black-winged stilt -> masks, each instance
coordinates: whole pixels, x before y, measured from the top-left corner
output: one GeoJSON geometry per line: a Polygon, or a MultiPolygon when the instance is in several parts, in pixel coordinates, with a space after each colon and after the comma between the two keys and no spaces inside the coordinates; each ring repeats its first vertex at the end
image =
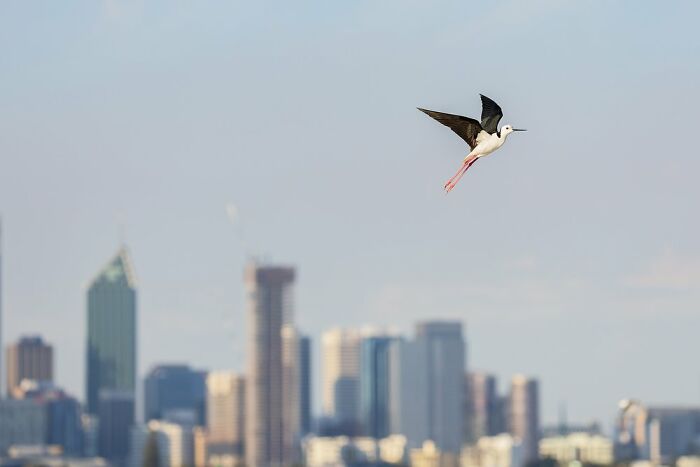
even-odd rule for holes
{"type": "Polygon", "coordinates": [[[527,131],[523,129],[516,129],[509,125],[505,125],[499,131],[498,124],[503,115],[501,108],[493,100],[481,94],[482,110],[481,121],[467,117],[417,108],[444,125],[448,126],[468,144],[471,150],[464,160],[462,165],[455,175],[445,183],[444,188],[447,192],[451,191],[473,163],[478,159],[492,153],[501,147],[509,134],[515,131],[527,131]]]}

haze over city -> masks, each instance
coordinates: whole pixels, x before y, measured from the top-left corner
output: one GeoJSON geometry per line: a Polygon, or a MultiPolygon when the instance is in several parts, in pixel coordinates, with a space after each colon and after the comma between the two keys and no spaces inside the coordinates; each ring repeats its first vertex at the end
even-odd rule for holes
{"type": "Polygon", "coordinates": [[[694,31],[700,8],[696,3],[546,2],[375,2],[283,4],[111,1],[44,4],[0,3],[0,212],[3,229],[3,344],[37,332],[55,347],[56,382],[81,398],[84,393],[86,312],[85,287],[124,243],[129,246],[139,290],[138,375],[143,376],[154,363],[184,362],[201,369],[244,369],[245,329],[243,267],[253,255],[296,267],[295,320],[317,347],[320,334],[332,327],[389,326],[408,333],[419,320],[450,319],[464,322],[468,368],[493,371],[505,385],[514,372],[538,377],[543,420],[554,422],[563,403],[571,420],[609,425],[621,398],[690,405],[700,404],[700,373],[686,362],[700,351],[700,253],[697,209],[699,158],[691,143],[698,119],[700,68],[700,37],[694,31]],[[477,116],[480,91],[505,104],[505,120],[530,130],[471,171],[448,197],[440,188],[464,156],[464,144],[414,109],[418,106],[477,116]]]}

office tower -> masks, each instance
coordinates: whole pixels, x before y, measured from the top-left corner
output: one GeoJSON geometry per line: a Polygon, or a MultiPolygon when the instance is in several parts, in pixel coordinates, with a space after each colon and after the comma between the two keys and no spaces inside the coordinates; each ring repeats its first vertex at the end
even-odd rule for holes
{"type": "Polygon", "coordinates": [[[302,436],[312,432],[312,387],[313,383],[312,376],[312,359],[311,340],[309,336],[300,336],[299,344],[300,364],[299,374],[300,378],[300,387],[301,431],[302,436]]]}
{"type": "Polygon", "coordinates": [[[390,435],[389,416],[390,412],[389,399],[389,349],[395,338],[387,336],[371,336],[363,339],[361,343],[360,374],[360,402],[362,426],[364,435],[376,438],[382,438],[390,435]]]}
{"type": "Polygon", "coordinates": [[[102,389],[99,394],[98,407],[99,426],[98,431],[98,454],[117,466],[125,465],[129,452],[129,433],[134,421],[134,398],[133,391],[123,391],[107,389],[102,389]]]}
{"type": "Polygon", "coordinates": [[[207,426],[208,430],[207,441],[209,454],[219,456],[219,458],[226,456],[232,459],[231,463],[242,460],[245,453],[244,445],[245,415],[245,395],[246,383],[244,377],[233,372],[215,371],[209,373],[207,377],[207,426]]]}
{"type": "Polygon", "coordinates": [[[512,378],[508,409],[509,432],[522,441],[524,460],[527,463],[538,459],[539,427],[539,395],[538,382],[522,375],[517,375],[512,378]]]}
{"type": "Polygon", "coordinates": [[[5,399],[0,401],[0,453],[4,454],[9,446],[16,445],[39,445],[44,444],[46,433],[46,414],[45,407],[33,400],[27,399],[21,400],[5,399]]]}
{"type": "Polygon", "coordinates": [[[700,452],[700,407],[648,406],[638,401],[630,400],[622,400],[619,405],[619,411],[616,423],[616,436],[614,448],[616,461],[648,460],[657,465],[669,463],[681,456],[696,455],[700,452]]]}
{"type": "Polygon", "coordinates": [[[71,457],[81,457],[84,453],[84,434],[82,424],[82,409],[78,400],[59,389],[48,394],[45,400],[47,415],[47,444],[60,446],[64,455],[71,457]]]}
{"type": "Polygon", "coordinates": [[[84,435],[82,423],[82,409],[79,401],[48,381],[24,380],[14,391],[15,398],[31,401],[45,410],[45,438],[41,443],[52,446],[59,446],[63,454],[75,457],[82,457],[84,453],[84,435]]]}
{"type": "Polygon", "coordinates": [[[347,329],[334,329],[324,333],[322,337],[322,352],[321,352],[323,372],[322,394],[323,414],[334,422],[336,434],[355,435],[359,434],[359,427],[360,411],[359,404],[360,346],[361,336],[357,330],[347,329]]]}
{"type": "MultiPolygon", "coordinates": [[[[0,217],[0,353],[4,347],[2,338],[3,334],[3,264],[2,245],[3,241],[2,232],[2,220],[0,217]]],[[[4,372],[3,365],[4,360],[0,354],[0,399],[4,398],[5,392],[5,383],[3,379],[5,374],[4,372]]]]}
{"type": "Polygon", "coordinates": [[[53,379],[53,351],[51,346],[44,342],[40,336],[26,336],[19,339],[17,343],[8,346],[7,351],[7,392],[10,397],[16,397],[16,393],[19,389],[20,384],[24,379],[51,382],[53,379]]]}
{"type": "Polygon", "coordinates": [[[283,429],[284,395],[287,389],[283,387],[282,354],[282,328],[284,324],[292,324],[292,291],[295,275],[294,269],[287,267],[262,266],[252,263],[247,266],[245,274],[245,283],[247,291],[248,339],[248,365],[246,396],[246,464],[259,467],[276,467],[287,463],[284,458],[283,437],[283,429]]]}
{"type": "Polygon", "coordinates": [[[420,448],[424,442],[430,438],[429,425],[429,411],[427,369],[427,354],[425,347],[416,342],[403,339],[396,339],[391,344],[389,351],[389,407],[390,433],[405,435],[408,449],[420,448]]]}
{"type": "Polygon", "coordinates": [[[301,393],[302,386],[301,375],[301,336],[292,324],[282,326],[282,386],[284,390],[282,405],[283,409],[282,422],[283,457],[287,462],[298,463],[301,459],[300,443],[301,439],[301,418],[302,414],[301,393]]]}
{"type": "Polygon", "coordinates": [[[416,324],[416,343],[423,347],[427,364],[426,371],[428,411],[428,434],[439,450],[448,453],[458,453],[461,449],[464,432],[464,382],[466,348],[462,333],[462,326],[461,322],[433,321],[416,324]]]}
{"type": "Polygon", "coordinates": [[[87,293],[87,371],[86,380],[87,412],[93,414],[98,412],[100,391],[104,389],[135,393],[137,320],[136,311],[136,286],[132,266],[126,249],[122,247],[111,261],[104,267],[90,284],[87,293]]]}
{"type": "Polygon", "coordinates": [[[499,398],[497,390],[497,384],[495,376],[481,372],[467,373],[466,389],[467,387],[466,410],[466,434],[465,441],[470,444],[474,444],[480,438],[486,436],[493,436],[500,433],[499,418],[500,418],[499,407],[499,398]]]}
{"type": "Polygon", "coordinates": [[[173,421],[179,416],[181,421],[185,412],[189,413],[189,417],[193,424],[203,426],[205,422],[206,376],[205,372],[191,369],[188,365],[157,365],[152,368],[146,377],[144,383],[144,395],[145,399],[144,412],[144,421],[147,422],[153,419],[173,421]]]}

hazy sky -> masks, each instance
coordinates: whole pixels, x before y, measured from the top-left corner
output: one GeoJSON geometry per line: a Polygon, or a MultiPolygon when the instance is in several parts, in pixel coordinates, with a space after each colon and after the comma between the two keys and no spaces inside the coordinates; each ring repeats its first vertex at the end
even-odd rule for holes
{"type": "Polygon", "coordinates": [[[700,5],[696,2],[574,1],[413,1],[289,2],[97,1],[76,2],[0,1],[0,207],[5,233],[5,341],[24,333],[42,333],[56,348],[57,382],[80,396],[83,392],[86,284],[117,250],[123,228],[139,280],[140,373],[156,362],[185,361],[206,369],[242,368],[245,346],[242,271],[247,253],[299,267],[296,308],[299,325],[315,337],[330,326],[395,325],[409,333],[418,319],[457,318],[466,323],[469,368],[494,371],[503,389],[516,371],[540,377],[544,420],[555,420],[560,402],[566,402],[570,419],[611,421],[619,398],[636,397],[650,402],[700,403],[700,245],[698,132],[700,99],[700,5]],[[531,131],[514,134],[497,154],[476,164],[453,192],[446,196],[442,188],[468,150],[457,136],[416,110],[415,106],[478,116],[480,91],[502,104],[505,122],[531,131]],[[231,224],[225,206],[236,205],[237,219],[231,224]]]}

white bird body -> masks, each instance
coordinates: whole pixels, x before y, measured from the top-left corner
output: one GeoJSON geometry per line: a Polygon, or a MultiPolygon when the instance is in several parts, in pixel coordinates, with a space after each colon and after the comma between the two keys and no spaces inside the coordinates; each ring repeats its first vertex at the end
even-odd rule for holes
{"type": "Polygon", "coordinates": [[[512,131],[511,127],[508,125],[501,129],[500,136],[498,132],[490,134],[482,130],[476,138],[477,146],[470,152],[468,156],[484,157],[494,152],[502,146],[505,142],[507,137],[512,131]]]}

